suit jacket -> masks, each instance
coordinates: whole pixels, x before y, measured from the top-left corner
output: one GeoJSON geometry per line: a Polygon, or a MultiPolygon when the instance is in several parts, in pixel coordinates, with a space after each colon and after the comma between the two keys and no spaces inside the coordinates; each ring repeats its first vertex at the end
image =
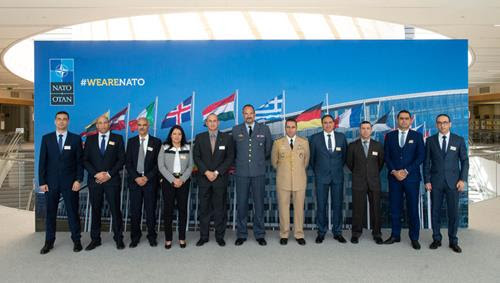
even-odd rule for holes
{"type": "Polygon", "coordinates": [[[369,189],[373,191],[376,190],[380,191],[380,171],[382,170],[384,162],[384,150],[382,145],[380,142],[370,139],[367,156],[365,156],[364,150],[361,139],[359,139],[350,143],[347,150],[346,166],[352,171],[352,190],[362,190],[366,188],[366,184],[368,184],[369,189]]]}
{"type": "Polygon", "coordinates": [[[235,146],[235,158],[236,176],[253,177],[265,175],[266,163],[266,159],[271,155],[272,141],[271,132],[267,125],[255,122],[251,137],[249,135],[245,123],[233,127],[232,134],[235,146]]]}
{"type": "Polygon", "coordinates": [[[347,141],[343,133],[336,132],[334,133],[335,147],[332,152],[329,151],[326,144],[323,131],[322,131],[311,136],[309,141],[310,149],[310,165],[313,170],[315,175],[316,183],[321,184],[328,184],[332,182],[339,184],[343,183],[344,177],[344,169],[343,169],[346,159],[347,145],[347,141]]]}
{"type": "Polygon", "coordinates": [[[394,130],[386,134],[384,148],[384,157],[388,171],[388,176],[389,180],[398,181],[391,173],[392,170],[398,170],[405,169],[408,171],[408,175],[404,181],[409,182],[420,182],[421,178],[421,171],[420,166],[423,162],[425,157],[425,149],[423,141],[423,135],[413,130],[408,130],[403,148],[399,147],[398,130],[394,130]]]}
{"type": "Polygon", "coordinates": [[[309,163],[310,154],[309,149],[309,144],[307,139],[297,136],[293,143],[294,147],[292,151],[287,136],[281,138],[274,141],[272,150],[271,159],[272,164],[276,171],[276,187],[278,190],[293,191],[300,191],[306,189],[307,181],[307,167],[309,163]]]}
{"type": "Polygon", "coordinates": [[[123,139],[121,135],[112,133],[110,131],[110,135],[104,156],[101,155],[98,141],[100,134],[98,134],[87,137],[84,149],[84,166],[88,173],[88,182],[89,187],[94,187],[98,185],[93,177],[97,172],[106,171],[112,177],[104,185],[120,185],[120,177],[119,173],[125,162],[125,153],[123,139]]]}
{"type": "MultiPolygon", "coordinates": [[[[173,176],[174,170],[175,152],[173,148],[166,144],[164,144],[158,155],[158,168],[162,175],[168,182],[172,183],[176,177],[173,176]]],[[[193,160],[192,153],[189,143],[180,148],[179,152],[180,162],[181,171],[179,173],[183,175],[179,179],[185,182],[189,179],[192,173],[193,165],[193,160]]]]}
{"type": "Polygon", "coordinates": [[[82,144],[80,136],[69,132],[67,132],[67,136],[63,147],[62,154],[59,150],[59,147],[56,132],[52,132],[43,136],[40,147],[39,166],[39,185],[48,185],[49,189],[57,187],[61,189],[71,189],[74,181],[83,182],[82,149],[82,144]]]}
{"type": "MultiPolygon", "coordinates": [[[[158,183],[158,156],[161,149],[161,140],[153,136],[149,135],[146,153],[144,163],[144,176],[146,176],[148,180],[148,183],[150,183],[154,186],[158,183]]],[[[136,184],[135,179],[141,175],[137,171],[137,165],[139,153],[140,141],[139,135],[128,139],[126,154],[126,167],[128,175],[128,180],[130,184],[136,184]]]]}
{"type": "Polygon", "coordinates": [[[458,181],[461,180],[467,183],[468,177],[469,161],[464,139],[452,133],[451,132],[445,156],[442,153],[440,143],[438,139],[438,134],[433,135],[426,140],[426,156],[424,164],[424,177],[425,183],[440,184],[444,184],[445,181],[450,188],[455,188],[458,181]]]}
{"type": "Polygon", "coordinates": [[[198,177],[198,185],[202,187],[207,187],[212,185],[218,187],[228,187],[228,168],[232,165],[234,158],[234,151],[232,138],[229,134],[218,131],[214,151],[212,154],[209,132],[208,131],[203,133],[198,134],[195,139],[195,143],[193,151],[193,158],[199,172],[198,177]],[[204,174],[207,171],[218,171],[219,174],[213,182],[210,182],[204,174]]]}

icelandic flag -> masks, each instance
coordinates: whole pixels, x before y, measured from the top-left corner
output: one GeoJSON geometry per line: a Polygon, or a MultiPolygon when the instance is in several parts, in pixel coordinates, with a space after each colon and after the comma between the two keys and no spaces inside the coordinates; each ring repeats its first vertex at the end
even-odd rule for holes
{"type": "Polygon", "coordinates": [[[161,128],[169,128],[175,125],[179,125],[183,123],[191,120],[192,95],[178,105],[171,111],[165,115],[164,119],[162,121],[161,128]]]}

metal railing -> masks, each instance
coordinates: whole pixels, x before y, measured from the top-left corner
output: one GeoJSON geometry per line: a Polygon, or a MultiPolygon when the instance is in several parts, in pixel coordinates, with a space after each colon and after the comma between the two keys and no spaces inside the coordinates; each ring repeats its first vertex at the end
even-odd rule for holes
{"type": "Polygon", "coordinates": [[[470,166],[469,171],[469,184],[468,182],[469,198],[469,202],[476,202],[498,197],[500,194],[500,145],[476,145],[470,146],[469,161],[470,166]]]}

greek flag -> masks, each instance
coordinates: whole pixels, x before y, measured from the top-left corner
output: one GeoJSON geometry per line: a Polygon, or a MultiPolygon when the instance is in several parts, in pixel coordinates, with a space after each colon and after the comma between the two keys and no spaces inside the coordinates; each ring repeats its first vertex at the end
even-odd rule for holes
{"type": "Polygon", "coordinates": [[[256,109],[256,115],[255,120],[258,122],[267,122],[271,121],[280,120],[283,118],[283,96],[284,95],[280,94],[267,102],[256,109]]]}

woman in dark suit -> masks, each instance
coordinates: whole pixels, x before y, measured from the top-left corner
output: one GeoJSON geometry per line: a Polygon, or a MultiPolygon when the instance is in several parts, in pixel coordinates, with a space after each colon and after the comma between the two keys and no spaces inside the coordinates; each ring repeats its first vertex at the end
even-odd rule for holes
{"type": "Polygon", "coordinates": [[[185,134],[181,126],[175,125],[171,129],[158,156],[158,167],[162,175],[161,186],[164,203],[165,248],[170,250],[172,243],[172,226],[174,207],[175,203],[178,210],[179,216],[178,230],[179,232],[179,242],[181,249],[186,247],[185,235],[187,220],[187,207],[189,191],[190,179],[193,166],[192,152],[189,144],[187,144],[185,134]]]}

